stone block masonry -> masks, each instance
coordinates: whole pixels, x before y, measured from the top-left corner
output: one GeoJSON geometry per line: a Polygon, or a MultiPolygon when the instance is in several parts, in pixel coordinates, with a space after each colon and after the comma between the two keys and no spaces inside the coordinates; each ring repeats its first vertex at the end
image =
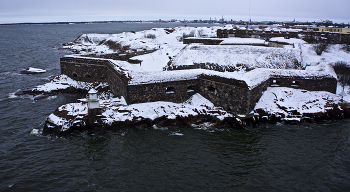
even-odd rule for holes
{"type": "Polygon", "coordinates": [[[128,86],[127,81],[123,80],[124,79],[122,75],[117,72],[116,70],[112,70],[109,68],[108,67],[107,73],[107,77],[108,77],[107,81],[110,87],[110,88],[114,94],[114,95],[119,97],[122,96],[126,99],[128,98],[128,94],[127,90],[128,86]]]}
{"type": "Polygon", "coordinates": [[[193,80],[175,81],[148,84],[132,85],[127,86],[127,95],[126,99],[127,103],[139,103],[146,102],[163,101],[176,102],[178,103],[183,102],[190,98],[194,94],[200,92],[200,81],[197,79],[193,80]]]}
{"type": "Polygon", "coordinates": [[[249,94],[249,89],[223,83],[205,79],[201,80],[200,94],[204,97],[211,101],[215,106],[219,106],[223,107],[224,110],[229,111],[233,113],[237,113],[241,114],[248,113],[250,112],[248,106],[249,100],[250,98],[246,96],[249,94]]]}
{"type": "Polygon", "coordinates": [[[84,58],[63,57],[60,59],[61,73],[66,75],[71,78],[78,81],[93,82],[107,82],[107,73],[106,62],[109,62],[105,60],[100,60],[84,58]]]}
{"type": "Polygon", "coordinates": [[[184,44],[199,43],[203,43],[205,45],[218,45],[224,40],[219,39],[207,38],[185,38],[183,41],[184,44]]]}
{"type": "Polygon", "coordinates": [[[299,89],[303,89],[311,91],[327,91],[335,94],[336,93],[337,81],[335,78],[326,77],[318,78],[313,78],[293,77],[284,77],[274,76],[276,77],[271,77],[270,80],[269,86],[273,86],[288,87],[299,89]]]}
{"type": "Polygon", "coordinates": [[[75,80],[90,82],[107,82],[114,95],[124,97],[128,104],[159,101],[166,101],[179,103],[185,101],[190,98],[193,94],[198,93],[212,102],[216,106],[220,106],[225,110],[235,114],[247,114],[251,112],[268,86],[275,86],[288,87],[313,91],[326,91],[336,93],[337,79],[329,77],[307,77],[309,78],[294,76],[272,76],[253,88],[249,88],[245,81],[224,78],[215,76],[211,76],[203,74],[191,80],[172,81],[146,84],[130,85],[128,77],[123,73],[115,68],[113,63],[107,59],[101,59],[67,56],[61,58],[61,72],[75,80]]]}

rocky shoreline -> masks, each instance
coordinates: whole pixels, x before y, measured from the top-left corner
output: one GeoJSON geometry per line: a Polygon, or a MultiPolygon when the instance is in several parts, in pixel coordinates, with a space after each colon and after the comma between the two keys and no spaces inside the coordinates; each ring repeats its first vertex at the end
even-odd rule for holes
{"type": "MultiPolygon", "coordinates": [[[[194,116],[191,115],[186,117],[178,116],[174,119],[170,119],[165,116],[160,117],[153,120],[148,118],[135,117],[131,120],[119,121],[115,121],[111,124],[107,124],[103,122],[104,116],[86,116],[81,119],[81,121],[74,123],[67,129],[62,129],[62,125],[57,125],[48,120],[45,121],[44,127],[42,133],[44,135],[58,136],[59,137],[74,134],[84,133],[91,134],[96,134],[103,133],[110,130],[116,130],[126,128],[133,128],[140,129],[156,127],[179,126],[187,126],[191,127],[204,126],[216,128],[225,128],[240,129],[256,127],[260,125],[282,123],[289,124],[312,123],[339,120],[346,118],[350,118],[350,103],[342,103],[340,106],[336,105],[325,112],[291,115],[286,117],[282,114],[275,113],[269,114],[261,110],[257,110],[253,113],[243,117],[225,117],[224,119],[220,119],[214,116],[201,114],[194,116]]],[[[56,110],[54,114],[61,116],[68,111],[60,111],[56,110]]]]}
{"type": "Polygon", "coordinates": [[[88,106],[85,99],[81,99],[76,103],[72,103],[64,105],[55,110],[47,119],[41,132],[44,135],[56,136],[58,137],[82,133],[93,134],[97,134],[112,130],[116,130],[126,128],[134,128],[138,129],[163,127],[172,126],[184,126],[195,127],[202,126],[216,128],[229,128],[238,129],[251,128],[259,125],[280,123],[293,124],[299,124],[304,122],[313,123],[350,118],[350,103],[339,98],[340,96],[329,93],[312,97],[302,103],[302,107],[298,108],[294,101],[289,101],[295,108],[288,106],[288,102],[283,103],[293,93],[311,93],[304,90],[290,89],[280,87],[281,92],[287,95],[287,97],[282,96],[272,92],[277,98],[272,99],[269,90],[265,91],[266,97],[270,101],[262,100],[250,114],[244,115],[233,115],[214,105],[199,94],[195,94],[187,101],[183,103],[160,102],[146,103],[128,105],[123,98],[115,98],[109,89],[108,84],[95,83],[77,82],[64,75],[59,75],[48,83],[31,89],[16,92],[15,95],[33,95],[34,99],[39,100],[50,96],[64,93],[67,94],[76,94],[78,97],[87,95],[88,91],[92,88],[96,89],[99,93],[100,104],[102,113],[97,115],[91,115],[88,111],[88,106]],[[307,111],[303,111],[301,108],[313,108],[322,108],[322,110],[307,111]],[[278,108],[272,108],[268,106],[272,104],[278,108]],[[149,112],[145,108],[150,108],[149,112]],[[334,97],[330,99],[327,97],[334,97]]]}

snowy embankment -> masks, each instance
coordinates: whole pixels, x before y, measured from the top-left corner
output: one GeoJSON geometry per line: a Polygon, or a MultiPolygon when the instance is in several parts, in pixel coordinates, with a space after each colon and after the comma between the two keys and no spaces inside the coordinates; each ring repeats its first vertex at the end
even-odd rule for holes
{"type": "Polygon", "coordinates": [[[124,121],[128,120],[130,121],[136,118],[141,118],[154,120],[161,117],[167,117],[167,119],[175,119],[178,117],[184,117],[202,115],[210,115],[222,120],[226,117],[234,117],[221,108],[213,106],[215,105],[197,93],[193,95],[190,99],[182,103],[178,103],[166,102],[162,101],[156,102],[144,103],[128,105],[118,106],[113,106],[108,102],[102,102],[102,106],[107,107],[106,111],[101,114],[105,117],[104,122],[110,124],[116,121],[124,121]]]}
{"type": "Polygon", "coordinates": [[[108,87],[108,83],[103,83],[97,82],[93,83],[78,81],[76,81],[67,76],[63,74],[61,74],[52,79],[51,81],[43,85],[39,85],[32,89],[33,92],[41,92],[48,93],[56,91],[64,90],[69,88],[78,89],[90,90],[91,88],[98,89],[96,90],[103,88],[108,87]]]}
{"type": "Polygon", "coordinates": [[[345,117],[349,117],[350,101],[350,91],[349,86],[342,87],[339,83],[336,94],[324,91],[311,91],[282,87],[268,87],[256,105],[254,111],[261,113],[260,116],[265,114],[266,118],[276,117],[287,122],[291,121],[295,122],[299,122],[304,119],[313,121],[315,120],[340,119],[345,117]]]}
{"type": "Polygon", "coordinates": [[[328,106],[340,103],[341,99],[341,96],[324,91],[308,91],[300,89],[295,89],[283,87],[268,87],[256,105],[254,109],[262,109],[268,113],[274,113],[283,114],[286,116],[290,115],[290,113],[297,113],[301,114],[308,113],[320,113],[326,112],[328,106]]]}
{"type": "Polygon", "coordinates": [[[215,107],[212,103],[197,93],[185,102],[181,103],[164,102],[164,101],[127,105],[123,97],[119,98],[114,98],[112,93],[104,93],[99,96],[100,100],[100,106],[102,109],[102,115],[89,118],[93,118],[93,124],[89,123],[88,107],[87,103],[71,103],[61,106],[52,114],[47,117],[43,134],[53,134],[58,136],[68,134],[77,130],[82,131],[89,131],[93,127],[103,127],[106,129],[114,129],[126,125],[130,127],[151,126],[180,125],[200,124],[214,119],[218,119],[215,121],[222,121],[228,118],[234,122],[239,122],[241,121],[219,107],[215,107]]]}
{"type": "Polygon", "coordinates": [[[20,90],[14,93],[10,94],[9,93],[9,97],[15,97],[23,95],[29,95],[33,96],[33,100],[38,100],[47,99],[53,97],[55,97],[56,94],[61,93],[77,93],[84,94],[88,92],[91,88],[93,88],[97,90],[104,91],[109,89],[109,85],[106,83],[97,82],[91,83],[79,81],[76,81],[67,76],[63,74],[62,74],[55,77],[49,82],[45,84],[36,86],[36,87],[25,90],[20,90]]]}
{"type": "MultiPolygon", "coordinates": [[[[282,69],[295,69],[295,63],[301,63],[300,49],[294,48],[278,48],[259,46],[237,45],[201,45],[191,44],[184,49],[180,54],[176,56],[172,62],[173,66],[189,65],[193,65],[195,63],[207,63],[216,64],[220,66],[229,66],[236,67],[243,66],[250,69],[259,68],[282,69]]],[[[248,44],[250,39],[251,38],[246,38],[248,44]]]]}

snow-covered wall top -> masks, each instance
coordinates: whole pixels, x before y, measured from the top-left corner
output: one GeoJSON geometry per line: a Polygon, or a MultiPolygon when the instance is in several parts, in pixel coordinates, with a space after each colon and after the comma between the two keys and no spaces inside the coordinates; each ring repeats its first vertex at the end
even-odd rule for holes
{"type": "MultiPolygon", "coordinates": [[[[107,59],[93,58],[88,58],[84,57],[87,59],[104,60],[109,62],[113,67],[117,71],[126,76],[130,80],[128,84],[131,85],[147,84],[165,82],[187,80],[194,79],[198,79],[202,75],[215,76],[228,79],[233,79],[245,81],[249,89],[252,89],[261,83],[267,80],[272,77],[298,77],[307,79],[328,77],[331,78],[337,78],[336,74],[331,66],[327,64],[316,66],[309,66],[304,70],[299,70],[289,69],[291,70],[273,69],[259,68],[252,70],[248,72],[243,71],[227,72],[221,72],[203,69],[178,70],[168,71],[146,71],[141,68],[138,64],[131,64],[125,61],[119,61],[107,59]]],[[[85,58],[80,56],[65,56],[67,57],[78,58],[85,58]]]]}
{"type": "Polygon", "coordinates": [[[264,41],[266,40],[254,38],[225,38],[221,39],[224,40],[219,44],[222,45],[248,45],[246,44],[253,45],[268,45],[268,43],[264,41]]]}
{"type": "MultiPolygon", "coordinates": [[[[172,61],[172,65],[192,65],[195,63],[210,63],[217,64],[223,66],[232,66],[234,67],[243,65],[252,69],[257,68],[285,69],[289,69],[294,68],[296,63],[301,63],[301,50],[298,48],[277,48],[258,46],[249,46],[227,45],[223,46],[219,45],[201,45],[191,44],[178,54],[172,61]]],[[[240,39],[239,37],[234,39],[240,39]]]]}

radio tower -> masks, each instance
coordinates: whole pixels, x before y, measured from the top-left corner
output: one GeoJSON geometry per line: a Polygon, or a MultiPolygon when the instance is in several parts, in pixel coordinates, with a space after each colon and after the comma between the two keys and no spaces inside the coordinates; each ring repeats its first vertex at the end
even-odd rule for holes
{"type": "Polygon", "coordinates": [[[250,10],[251,4],[251,0],[250,0],[249,5],[249,25],[251,22],[251,17],[250,10]]]}

